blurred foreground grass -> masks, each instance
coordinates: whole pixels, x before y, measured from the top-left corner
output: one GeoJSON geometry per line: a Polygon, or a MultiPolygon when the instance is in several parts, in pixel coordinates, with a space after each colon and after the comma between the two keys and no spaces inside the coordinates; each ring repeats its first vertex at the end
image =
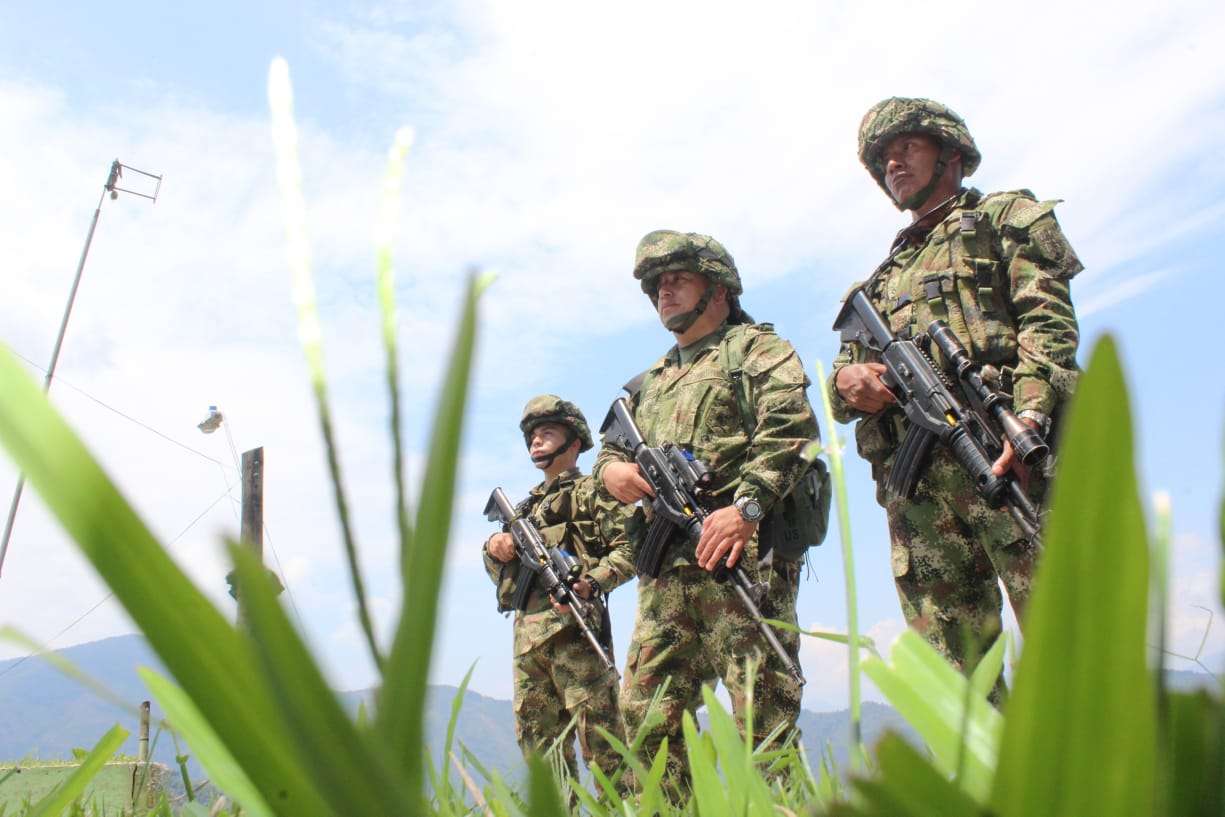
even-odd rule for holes
{"type": "MultiPolygon", "coordinates": [[[[962,677],[911,632],[900,638],[888,659],[865,656],[864,669],[927,742],[922,751],[892,736],[871,747],[849,784],[826,758],[809,758],[793,743],[751,746],[712,694],[705,697],[711,725],[699,734],[691,718],[685,724],[691,772],[679,797],[662,777],[664,754],[640,760],[635,742],[622,752],[642,791],[622,800],[617,783],[598,776],[590,793],[547,758],[531,760],[527,791],[517,791],[452,738],[458,707],[441,757],[424,752],[422,717],[477,328],[477,301],[485,282],[470,274],[434,424],[416,514],[408,510],[402,468],[390,229],[380,235],[379,280],[390,395],[404,605],[388,653],[382,654],[370,626],[332,427],[322,343],[315,307],[287,67],[278,60],[271,71],[270,92],[294,293],[361,623],[381,677],[376,706],[350,718],[278,602],[262,568],[239,546],[229,547],[250,613],[245,631],[226,621],[176,565],[80,441],[7,351],[0,351],[0,441],[136,622],[172,677],[142,673],[175,729],[225,796],[211,814],[291,817],[360,817],[382,815],[644,815],[1016,815],[1225,815],[1225,712],[1220,695],[1164,691],[1146,635],[1164,610],[1162,582],[1150,582],[1150,565],[1167,543],[1151,542],[1138,491],[1127,392],[1114,344],[1108,337],[1096,346],[1065,430],[1043,558],[1026,624],[1026,642],[1004,716],[985,700],[1004,655],[998,643],[971,678],[962,677]]],[[[117,728],[101,739],[77,775],[41,801],[19,807],[21,817],[91,813],[78,800],[95,769],[115,752],[123,732],[117,728]]],[[[402,132],[391,152],[389,201],[398,200],[398,172],[408,145],[402,132]]],[[[153,813],[199,817],[211,811],[196,802],[173,807],[162,801],[153,813]]]]}

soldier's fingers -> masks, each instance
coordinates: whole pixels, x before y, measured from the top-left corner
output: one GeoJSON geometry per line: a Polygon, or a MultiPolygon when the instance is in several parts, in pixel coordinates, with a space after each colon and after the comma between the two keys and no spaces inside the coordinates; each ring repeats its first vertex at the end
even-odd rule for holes
{"type": "Polygon", "coordinates": [[[743,539],[736,539],[732,545],[728,556],[727,563],[729,567],[734,567],[738,561],[743,552],[745,543],[743,539]]]}
{"type": "Polygon", "coordinates": [[[733,540],[729,537],[723,535],[714,545],[710,550],[706,560],[700,565],[709,571],[714,571],[723,557],[731,550],[733,540]]]}
{"type": "Polygon", "coordinates": [[[653,490],[649,482],[639,472],[634,474],[633,486],[643,493],[639,498],[645,496],[654,496],[653,490]]]}
{"type": "Polygon", "coordinates": [[[1000,477],[1007,473],[1012,464],[1013,454],[1012,448],[1009,442],[1005,441],[1003,450],[999,458],[992,464],[992,472],[995,476],[1000,477]]]}

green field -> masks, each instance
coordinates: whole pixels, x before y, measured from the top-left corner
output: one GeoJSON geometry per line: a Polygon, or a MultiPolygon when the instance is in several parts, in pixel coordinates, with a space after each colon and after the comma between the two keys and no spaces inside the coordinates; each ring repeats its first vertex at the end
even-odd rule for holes
{"type": "MultiPolygon", "coordinates": [[[[6,780],[0,787],[0,814],[18,813],[23,803],[39,801],[62,783],[79,768],[80,763],[69,761],[36,761],[17,765],[19,772],[6,780]]],[[[127,761],[116,761],[105,764],[84,791],[83,800],[93,805],[99,817],[109,817],[122,814],[125,809],[131,810],[133,789],[146,764],[127,761]]],[[[148,780],[154,792],[160,791],[168,774],[168,768],[162,764],[147,764],[148,780]]],[[[11,765],[0,765],[0,778],[4,777],[15,766],[11,765]]]]}

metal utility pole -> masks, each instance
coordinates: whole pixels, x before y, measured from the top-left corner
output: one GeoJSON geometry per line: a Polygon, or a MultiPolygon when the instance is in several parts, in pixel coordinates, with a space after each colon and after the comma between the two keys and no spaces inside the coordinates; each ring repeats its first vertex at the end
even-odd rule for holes
{"type": "MultiPolygon", "coordinates": [[[[112,200],[117,199],[120,192],[128,193],[155,202],[160,189],[162,176],[149,173],[123,164],[117,159],[112,162],[104,188],[92,218],[63,315],[44,382],[44,393],[49,390],[65,336],[67,327],[97,224],[100,216],[101,207],[108,193],[112,200]],[[146,193],[117,186],[127,170],[156,181],[152,194],[146,193]]],[[[3,567],[24,485],[24,474],[19,476],[0,542],[0,574],[3,567]]]]}

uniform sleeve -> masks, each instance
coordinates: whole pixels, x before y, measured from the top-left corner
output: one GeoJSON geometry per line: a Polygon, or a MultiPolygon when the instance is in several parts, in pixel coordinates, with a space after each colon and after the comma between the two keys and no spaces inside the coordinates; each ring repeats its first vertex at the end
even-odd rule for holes
{"type": "Polygon", "coordinates": [[[756,419],[756,425],[741,473],[742,484],[737,490],[737,496],[753,496],[767,510],[795,484],[806,466],[799,455],[804,445],[819,436],[816,419],[806,394],[809,382],[797,353],[790,343],[772,333],[763,333],[754,340],[745,355],[744,372],[749,381],[756,419]]]}
{"type": "Polygon", "coordinates": [[[606,549],[605,555],[587,572],[606,593],[630,580],[635,574],[633,547],[626,533],[626,524],[634,510],[634,506],[621,504],[593,480],[589,503],[590,511],[606,549]]]}
{"type": "Polygon", "coordinates": [[[1010,297],[1016,319],[1019,362],[1013,373],[1014,411],[1034,410],[1048,415],[1073,392],[1078,374],[1076,360],[1079,332],[1070,294],[1070,279],[1084,268],[1059,227],[1052,210],[1056,202],[1037,202],[1022,200],[1007,215],[1002,229],[1004,257],[1009,259],[1008,270],[1010,297]]]}
{"type": "MultiPolygon", "coordinates": [[[[605,435],[601,440],[601,446],[592,469],[592,476],[601,492],[606,493],[602,477],[605,466],[613,462],[632,462],[632,452],[610,442],[605,435]]],[[[637,421],[636,413],[638,401],[638,397],[636,393],[629,398],[629,403],[635,415],[635,421],[637,421]]]]}

